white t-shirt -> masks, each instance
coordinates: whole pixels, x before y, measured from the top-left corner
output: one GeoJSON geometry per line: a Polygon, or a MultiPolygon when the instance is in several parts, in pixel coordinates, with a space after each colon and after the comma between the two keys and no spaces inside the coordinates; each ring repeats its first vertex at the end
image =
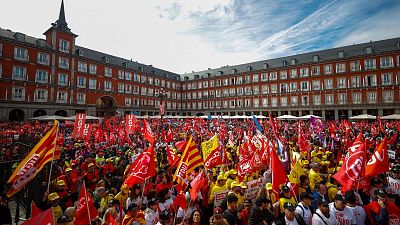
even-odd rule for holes
{"type": "Polygon", "coordinates": [[[330,202],[329,205],[330,212],[332,212],[336,218],[337,221],[342,225],[348,225],[357,224],[356,218],[355,217],[352,211],[348,208],[347,207],[340,211],[335,208],[334,202],[330,202]]]}
{"type": "Polygon", "coordinates": [[[159,207],[160,211],[166,210],[170,210],[169,209],[173,202],[171,199],[167,199],[164,203],[159,203],[159,207]]]}
{"type": "Polygon", "coordinates": [[[336,219],[332,212],[330,212],[330,216],[331,217],[327,218],[323,215],[319,209],[317,209],[315,214],[313,215],[312,220],[312,225],[336,225],[338,224],[336,219]]]}
{"type": "Polygon", "coordinates": [[[304,205],[300,202],[296,207],[295,212],[301,216],[303,218],[307,225],[311,225],[312,223],[312,214],[310,209],[308,206],[307,208],[303,206],[304,205]]]}
{"type": "Polygon", "coordinates": [[[158,211],[154,212],[152,209],[148,208],[145,211],[145,215],[146,225],[153,225],[157,224],[157,223],[159,220],[159,215],[158,211]]]}
{"type": "Polygon", "coordinates": [[[357,223],[357,225],[364,225],[365,223],[366,217],[366,213],[363,207],[357,205],[353,207],[349,206],[346,206],[346,208],[349,208],[353,213],[356,219],[357,223]]]}
{"type": "Polygon", "coordinates": [[[285,216],[285,224],[288,225],[299,225],[296,220],[295,218],[293,221],[291,221],[287,220],[285,216]]]}

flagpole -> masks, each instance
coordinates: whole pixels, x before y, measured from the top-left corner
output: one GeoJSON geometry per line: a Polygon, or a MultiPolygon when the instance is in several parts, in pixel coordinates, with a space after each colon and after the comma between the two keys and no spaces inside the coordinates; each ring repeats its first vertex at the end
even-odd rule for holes
{"type": "Polygon", "coordinates": [[[87,192],[85,182],[84,180],[83,183],[84,189],[85,199],[87,210],[88,215],[89,219],[89,220],[90,225],[92,220],[91,219],[89,207],[88,202],[87,192]]]}
{"type": "Polygon", "coordinates": [[[47,188],[47,192],[49,192],[50,185],[51,179],[51,177],[53,165],[54,158],[57,145],[58,138],[59,126],[59,122],[56,120],[53,121],[56,122],[57,122],[57,128],[55,140],[54,147],[52,155],[52,158],[50,166],[49,176],[47,188]]]}

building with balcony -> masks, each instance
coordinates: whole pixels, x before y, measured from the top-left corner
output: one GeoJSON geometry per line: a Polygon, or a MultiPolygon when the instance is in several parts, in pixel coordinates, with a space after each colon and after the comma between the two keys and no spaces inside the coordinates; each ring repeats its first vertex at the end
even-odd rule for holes
{"type": "Polygon", "coordinates": [[[44,34],[45,38],[34,38],[22,33],[0,28],[0,120],[22,120],[41,115],[54,115],[71,116],[78,112],[85,112],[90,115],[107,116],[117,114],[136,113],[140,115],[158,115],[161,102],[164,106],[167,115],[231,115],[272,114],[276,116],[290,114],[299,116],[310,114],[318,115],[328,119],[338,119],[366,113],[377,115],[387,115],[400,112],[399,96],[400,54],[400,38],[396,38],[353,45],[250,63],[200,71],[182,75],[76,45],[75,41],[78,36],[69,29],[65,18],[64,5],[62,2],[58,19],[44,34]]]}

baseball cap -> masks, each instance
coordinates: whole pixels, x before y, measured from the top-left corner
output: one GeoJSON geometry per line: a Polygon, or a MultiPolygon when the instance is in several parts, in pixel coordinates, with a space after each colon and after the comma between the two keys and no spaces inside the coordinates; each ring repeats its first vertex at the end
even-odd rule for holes
{"type": "Polygon", "coordinates": [[[216,207],[215,209],[214,207],[213,215],[222,215],[223,213],[223,211],[221,207],[216,207]]]}
{"type": "Polygon", "coordinates": [[[51,201],[53,201],[57,199],[59,199],[59,195],[55,192],[52,193],[48,195],[48,199],[51,201]]]}
{"type": "Polygon", "coordinates": [[[283,206],[284,209],[288,209],[290,211],[294,211],[295,209],[295,205],[293,205],[293,204],[289,202],[285,202],[283,206]]]}

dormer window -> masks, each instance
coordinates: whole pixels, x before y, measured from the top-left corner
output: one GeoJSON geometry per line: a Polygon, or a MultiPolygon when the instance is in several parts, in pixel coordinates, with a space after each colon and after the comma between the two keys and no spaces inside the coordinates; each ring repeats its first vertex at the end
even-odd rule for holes
{"type": "Polygon", "coordinates": [[[396,44],[396,48],[399,52],[400,50],[400,42],[397,42],[396,44]]]}
{"type": "Polygon", "coordinates": [[[109,57],[105,56],[103,56],[103,62],[108,63],[109,63],[109,57]]]}
{"type": "Polygon", "coordinates": [[[319,56],[318,55],[314,55],[313,58],[313,62],[319,62],[319,56]]]}
{"type": "Polygon", "coordinates": [[[84,55],[84,51],[80,49],[78,49],[77,52],[78,56],[79,56],[83,57],[84,55]]]}
{"type": "Polygon", "coordinates": [[[365,48],[365,53],[368,54],[372,54],[372,47],[369,47],[365,48]]]}
{"type": "Polygon", "coordinates": [[[344,52],[342,51],[340,51],[337,53],[337,57],[340,58],[344,58],[344,52]]]}
{"type": "Polygon", "coordinates": [[[194,75],[194,79],[199,79],[201,77],[198,75],[194,75]]]}
{"type": "Polygon", "coordinates": [[[218,71],[218,75],[222,76],[223,75],[223,71],[218,71]]]}
{"type": "Polygon", "coordinates": [[[247,69],[247,71],[250,71],[248,72],[252,71],[252,67],[250,66],[248,66],[247,69]]]}
{"type": "Polygon", "coordinates": [[[292,67],[294,65],[296,65],[296,59],[291,59],[291,63],[292,67]]]}
{"type": "Polygon", "coordinates": [[[42,39],[38,39],[37,42],[36,42],[39,47],[45,48],[46,46],[46,41],[42,39]]]}
{"type": "Polygon", "coordinates": [[[18,32],[14,34],[14,36],[17,41],[24,42],[25,40],[25,34],[23,34],[18,32]]]}
{"type": "Polygon", "coordinates": [[[129,65],[128,62],[124,62],[123,65],[123,67],[127,69],[129,65]]]}
{"type": "Polygon", "coordinates": [[[282,66],[287,66],[288,64],[286,60],[283,60],[282,62],[282,66]]]}
{"type": "Polygon", "coordinates": [[[232,69],[231,72],[233,74],[234,74],[238,71],[236,69],[232,69]]]}
{"type": "Polygon", "coordinates": [[[263,64],[263,69],[268,69],[269,67],[270,66],[266,63],[263,64]]]}

